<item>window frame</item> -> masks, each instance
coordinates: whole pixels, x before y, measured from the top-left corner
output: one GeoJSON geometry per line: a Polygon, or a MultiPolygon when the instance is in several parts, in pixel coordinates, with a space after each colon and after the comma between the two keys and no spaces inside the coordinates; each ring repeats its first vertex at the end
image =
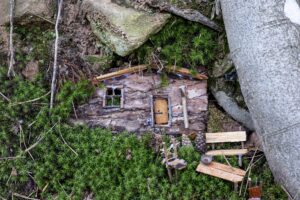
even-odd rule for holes
{"type": "Polygon", "coordinates": [[[105,91],[103,101],[103,108],[108,109],[119,109],[124,107],[124,89],[123,85],[109,85],[105,87],[105,91]],[[120,103],[119,107],[118,105],[107,105],[107,100],[108,96],[111,96],[111,98],[118,97],[120,97],[120,103]],[[115,95],[115,89],[119,89],[121,92],[121,94],[119,95],[115,95]],[[107,95],[107,93],[108,89],[112,89],[113,93],[112,95],[107,95]]]}

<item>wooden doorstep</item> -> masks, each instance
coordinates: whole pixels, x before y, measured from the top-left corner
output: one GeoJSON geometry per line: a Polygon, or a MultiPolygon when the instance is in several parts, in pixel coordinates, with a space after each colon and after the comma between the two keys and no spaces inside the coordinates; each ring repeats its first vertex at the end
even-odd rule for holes
{"type": "Polygon", "coordinates": [[[206,152],[206,155],[210,155],[214,156],[223,155],[227,156],[236,155],[243,155],[247,153],[249,151],[246,149],[231,149],[229,150],[223,149],[221,150],[213,150],[206,152]]]}
{"type": "Polygon", "coordinates": [[[238,131],[236,132],[228,132],[210,133],[206,133],[206,143],[214,143],[231,142],[239,142],[246,141],[246,132],[244,131],[238,131]]]}
{"type": "Polygon", "coordinates": [[[199,172],[216,177],[226,180],[236,183],[241,182],[243,179],[246,173],[246,171],[236,168],[230,167],[230,166],[215,162],[210,163],[212,164],[207,165],[200,163],[197,168],[196,171],[199,172]]]}

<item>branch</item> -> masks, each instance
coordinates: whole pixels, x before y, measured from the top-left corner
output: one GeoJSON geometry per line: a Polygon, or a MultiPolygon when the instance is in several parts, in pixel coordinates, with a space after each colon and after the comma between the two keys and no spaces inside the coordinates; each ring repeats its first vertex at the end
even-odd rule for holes
{"type": "Polygon", "coordinates": [[[213,21],[211,20],[201,13],[199,11],[191,9],[182,9],[175,6],[166,2],[165,2],[158,0],[148,0],[147,3],[150,7],[157,8],[158,8],[162,11],[165,11],[181,17],[188,20],[200,23],[213,29],[219,32],[223,31],[222,30],[222,28],[213,21]]]}
{"type": "Polygon", "coordinates": [[[39,100],[47,96],[47,94],[48,96],[50,92],[47,93],[40,97],[26,101],[20,102],[18,102],[10,104],[10,106],[14,106],[27,103],[31,103],[39,100]]]}
{"type": "Polygon", "coordinates": [[[39,199],[28,197],[27,196],[16,193],[13,193],[12,196],[20,197],[21,198],[31,200],[39,200],[39,199]]]}
{"type": "Polygon", "coordinates": [[[28,148],[24,150],[24,153],[30,152],[29,151],[37,146],[45,137],[57,124],[58,123],[55,124],[42,136],[36,141],[38,142],[36,142],[28,148]]]}
{"type": "Polygon", "coordinates": [[[10,99],[7,97],[1,92],[0,91],[0,95],[7,101],[10,102],[10,99]]]}
{"type": "Polygon", "coordinates": [[[15,76],[15,71],[14,73],[13,67],[15,63],[14,56],[13,37],[13,18],[15,2],[14,0],[10,0],[10,29],[9,44],[9,48],[10,54],[9,52],[10,58],[9,63],[9,67],[7,75],[9,78],[11,75],[15,76]]]}
{"type": "Polygon", "coordinates": [[[55,90],[55,86],[57,70],[57,63],[58,45],[59,36],[58,27],[61,13],[61,9],[63,1],[64,0],[60,0],[59,3],[58,8],[58,12],[55,27],[55,36],[56,34],[55,43],[54,59],[53,68],[52,80],[51,87],[51,92],[50,105],[50,109],[54,108],[53,107],[54,96],[55,90]]]}

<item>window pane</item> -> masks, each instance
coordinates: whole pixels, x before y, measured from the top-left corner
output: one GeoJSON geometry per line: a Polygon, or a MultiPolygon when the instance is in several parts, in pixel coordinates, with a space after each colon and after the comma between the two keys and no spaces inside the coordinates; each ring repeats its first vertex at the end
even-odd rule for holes
{"type": "Polygon", "coordinates": [[[111,88],[107,88],[106,95],[113,95],[113,89],[111,88]]]}
{"type": "Polygon", "coordinates": [[[113,102],[114,106],[118,106],[118,108],[121,104],[121,97],[119,96],[114,96],[113,98],[113,102]]]}
{"type": "Polygon", "coordinates": [[[121,89],[117,88],[115,88],[114,93],[116,95],[121,95],[121,89]]]}

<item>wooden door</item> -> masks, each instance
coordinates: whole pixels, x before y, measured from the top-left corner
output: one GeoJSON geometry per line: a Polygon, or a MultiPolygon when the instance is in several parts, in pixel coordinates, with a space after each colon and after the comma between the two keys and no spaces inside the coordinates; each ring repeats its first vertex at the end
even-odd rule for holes
{"type": "Polygon", "coordinates": [[[166,124],[168,124],[169,119],[168,110],[168,100],[163,98],[155,98],[154,103],[154,108],[155,124],[161,125],[166,124]]]}

